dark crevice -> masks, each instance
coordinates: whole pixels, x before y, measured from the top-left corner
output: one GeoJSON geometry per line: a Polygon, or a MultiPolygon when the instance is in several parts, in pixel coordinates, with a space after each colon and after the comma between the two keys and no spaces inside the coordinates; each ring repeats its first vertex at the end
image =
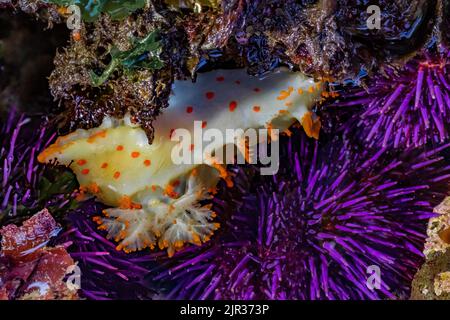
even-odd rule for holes
{"type": "Polygon", "coordinates": [[[66,45],[70,32],[64,25],[54,25],[52,29],[47,29],[47,24],[22,13],[18,13],[8,10],[3,10],[0,14],[0,109],[2,113],[12,107],[31,113],[45,113],[55,104],[49,90],[48,77],[54,67],[53,61],[57,48],[66,45]]]}

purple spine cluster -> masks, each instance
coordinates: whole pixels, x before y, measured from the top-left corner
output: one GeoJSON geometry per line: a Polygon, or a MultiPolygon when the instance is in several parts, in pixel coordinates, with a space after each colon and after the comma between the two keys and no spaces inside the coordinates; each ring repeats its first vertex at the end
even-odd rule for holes
{"type": "Polygon", "coordinates": [[[116,245],[105,238],[105,234],[97,230],[97,225],[92,221],[92,217],[105,208],[91,199],[82,203],[80,207],[66,216],[66,231],[58,237],[58,242],[63,244],[80,269],[81,273],[80,279],[81,283],[79,294],[85,298],[95,300],[104,300],[119,299],[124,300],[133,299],[151,299],[155,297],[157,290],[152,288],[151,283],[146,282],[145,278],[155,258],[146,251],[129,254],[116,250],[116,245]]]}
{"type": "MultiPolygon", "coordinates": [[[[238,187],[244,193],[240,198],[233,196],[236,207],[228,218],[222,234],[218,234],[208,246],[189,249],[161,262],[161,269],[155,271],[152,281],[173,281],[174,285],[167,293],[167,298],[192,299],[372,299],[403,297],[408,296],[411,278],[422,262],[422,251],[427,221],[433,214],[433,207],[445,196],[450,178],[450,166],[443,164],[443,155],[450,145],[442,145],[432,150],[390,151],[384,147],[375,153],[356,147],[344,137],[337,137],[325,145],[320,145],[299,133],[284,142],[283,162],[277,175],[257,178],[253,185],[238,187]],[[371,265],[381,270],[380,288],[372,290],[367,284],[371,265]]],[[[215,203],[220,216],[229,204],[223,195],[215,203]]]]}
{"type": "Polygon", "coordinates": [[[362,136],[367,147],[382,147],[391,146],[395,148],[416,147],[423,145],[429,142],[437,143],[446,141],[448,137],[448,126],[450,122],[450,51],[442,49],[443,53],[434,55],[426,54],[407,63],[399,70],[392,67],[385,67],[383,71],[368,80],[367,89],[361,88],[344,92],[337,102],[328,107],[331,111],[337,107],[341,109],[346,109],[355,107],[363,110],[360,112],[356,111],[350,123],[357,129],[355,136],[362,136]]]}
{"type": "MultiPolygon", "coordinates": [[[[2,141],[0,148],[0,177],[1,181],[0,196],[0,210],[10,218],[14,218],[18,212],[18,208],[24,207],[37,210],[43,209],[38,207],[39,198],[38,191],[38,182],[44,168],[38,164],[36,160],[36,155],[53,139],[55,135],[48,134],[46,128],[40,126],[31,118],[17,112],[14,109],[8,113],[6,121],[0,121],[0,141],[2,141]]],[[[58,199],[57,201],[65,202],[65,199],[58,199]]]]}

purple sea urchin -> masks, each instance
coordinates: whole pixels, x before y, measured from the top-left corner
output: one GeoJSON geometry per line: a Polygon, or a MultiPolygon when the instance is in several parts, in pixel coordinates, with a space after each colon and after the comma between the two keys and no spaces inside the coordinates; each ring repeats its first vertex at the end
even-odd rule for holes
{"type": "MultiPolygon", "coordinates": [[[[363,137],[364,143],[371,147],[385,147],[390,145],[395,148],[400,147],[419,146],[431,142],[444,142],[448,137],[448,130],[447,126],[450,122],[450,51],[443,48],[441,53],[434,55],[427,53],[409,62],[398,71],[391,67],[385,67],[384,74],[375,76],[369,81],[367,90],[360,88],[344,92],[340,99],[327,108],[339,107],[344,108],[359,106],[363,107],[361,113],[356,112],[351,121],[356,125],[357,134],[363,137]]],[[[348,129],[348,123],[344,125],[348,129]]]]}
{"type": "Polygon", "coordinates": [[[290,159],[281,165],[279,173],[272,177],[263,177],[251,188],[245,186],[245,196],[240,200],[241,206],[230,217],[225,233],[212,240],[214,244],[178,254],[171,260],[167,260],[162,264],[167,271],[158,273],[153,280],[176,279],[176,285],[167,297],[173,298],[208,299],[372,299],[406,297],[412,277],[422,261],[422,250],[427,220],[432,214],[433,208],[445,195],[450,177],[450,167],[442,164],[443,157],[438,154],[449,146],[447,144],[431,151],[417,150],[391,152],[384,148],[374,154],[363,148],[357,149],[345,138],[337,138],[318,149],[318,144],[296,133],[296,139],[289,139],[285,146],[283,159],[290,159]],[[365,285],[368,278],[367,267],[377,265],[381,271],[381,286],[379,290],[371,290],[365,285]]]}
{"type": "Polygon", "coordinates": [[[157,291],[151,289],[151,285],[144,280],[149,271],[144,265],[152,263],[153,258],[149,258],[149,252],[125,254],[125,252],[116,250],[116,245],[105,238],[105,234],[97,231],[96,223],[91,220],[93,216],[102,210],[102,205],[90,199],[82,203],[80,207],[66,216],[67,230],[59,237],[58,242],[64,243],[71,257],[76,261],[81,273],[80,280],[80,296],[94,300],[127,299],[152,299],[157,291]]]}
{"type": "Polygon", "coordinates": [[[6,121],[0,121],[0,140],[2,144],[0,148],[0,175],[1,179],[0,196],[0,222],[16,221],[31,215],[44,208],[48,208],[54,216],[57,212],[70,208],[73,204],[72,192],[76,187],[76,182],[73,175],[69,172],[57,169],[50,166],[46,168],[38,163],[35,158],[51,141],[57,133],[52,134],[49,129],[44,126],[39,116],[32,117],[21,114],[13,109],[8,113],[6,121]],[[57,172],[59,173],[58,177],[53,176],[57,172]]]}

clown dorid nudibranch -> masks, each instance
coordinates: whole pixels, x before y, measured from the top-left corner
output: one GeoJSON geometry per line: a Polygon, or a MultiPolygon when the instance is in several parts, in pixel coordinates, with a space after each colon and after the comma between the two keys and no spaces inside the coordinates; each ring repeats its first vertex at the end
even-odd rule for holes
{"type": "MultiPolygon", "coordinates": [[[[172,150],[181,143],[173,138],[174,131],[181,128],[194,132],[194,121],[201,121],[202,128],[215,128],[223,133],[228,129],[264,128],[286,130],[298,119],[308,136],[318,138],[320,121],[310,109],[321,96],[323,84],[301,74],[283,70],[272,74],[261,80],[250,76],[243,70],[218,70],[199,75],[197,81],[176,81],[173,86],[169,106],[154,123],[155,134],[153,143],[149,144],[144,130],[131,122],[129,117],[118,119],[106,117],[100,127],[87,130],[79,129],[72,133],[58,138],[55,143],[42,152],[37,159],[41,162],[49,162],[55,159],[60,163],[70,167],[76,174],[82,190],[94,195],[102,202],[113,207],[104,211],[105,217],[98,217],[97,221],[108,233],[108,237],[119,242],[118,248],[128,252],[149,247],[167,248],[169,255],[182,248],[185,243],[200,244],[208,240],[219,225],[213,222],[215,215],[210,206],[201,204],[203,200],[211,198],[220,177],[226,177],[226,170],[215,157],[205,155],[203,163],[175,164],[172,160],[172,150]]],[[[189,151],[203,153],[199,146],[192,144],[189,151]]],[[[221,142],[214,146],[214,151],[225,147],[221,142]]]]}

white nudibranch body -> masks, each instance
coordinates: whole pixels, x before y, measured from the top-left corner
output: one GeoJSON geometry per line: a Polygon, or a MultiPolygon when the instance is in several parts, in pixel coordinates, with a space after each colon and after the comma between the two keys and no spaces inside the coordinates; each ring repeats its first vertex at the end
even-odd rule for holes
{"type": "MultiPolygon", "coordinates": [[[[187,243],[200,244],[208,240],[219,225],[213,222],[215,215],[210,206],[201,205],[199,201],[211,198],[220,177],[226,177],[226,171],[213,156],[205,156],[204,164],[173,164],[171,153],[181,143],[172,139],[173,132],[178,129],[194,130],[194,121],[202,121],[202,127],[217,129],[224,133],[226,129],[272,128],[287,130],[297,119],[310,137],[318,137],[321,121],[309,110],[319,98],[322,91],[322,84],[299,73],[280,71],[261,80],[250,76],[243,70],[219,70],[199,75],[197,81],[175,81],[168,107],[154,123],[154,142],[150,145],[143,129],[131,123],[129,117],[122,119],[105,118],[100,127],[87,130],[79,129],[68,135],[60,137],[37,157],[40,162],[49,162],[55,160],[71,168],[76,175],[82,190],[96,196],[98,200],[114,208],[105,210],[105,216],[96,219],[102,229],[108,231],[108,236],[119,242],[118,248],[128,252],[149,247],[167,248],[170,256],[187,243]]],[[[194,152],[199,151],[194,143],[189,150],[194,152]]],[[[225,145],[216,145],[215,150],[223,149],[225,145]]]]}

